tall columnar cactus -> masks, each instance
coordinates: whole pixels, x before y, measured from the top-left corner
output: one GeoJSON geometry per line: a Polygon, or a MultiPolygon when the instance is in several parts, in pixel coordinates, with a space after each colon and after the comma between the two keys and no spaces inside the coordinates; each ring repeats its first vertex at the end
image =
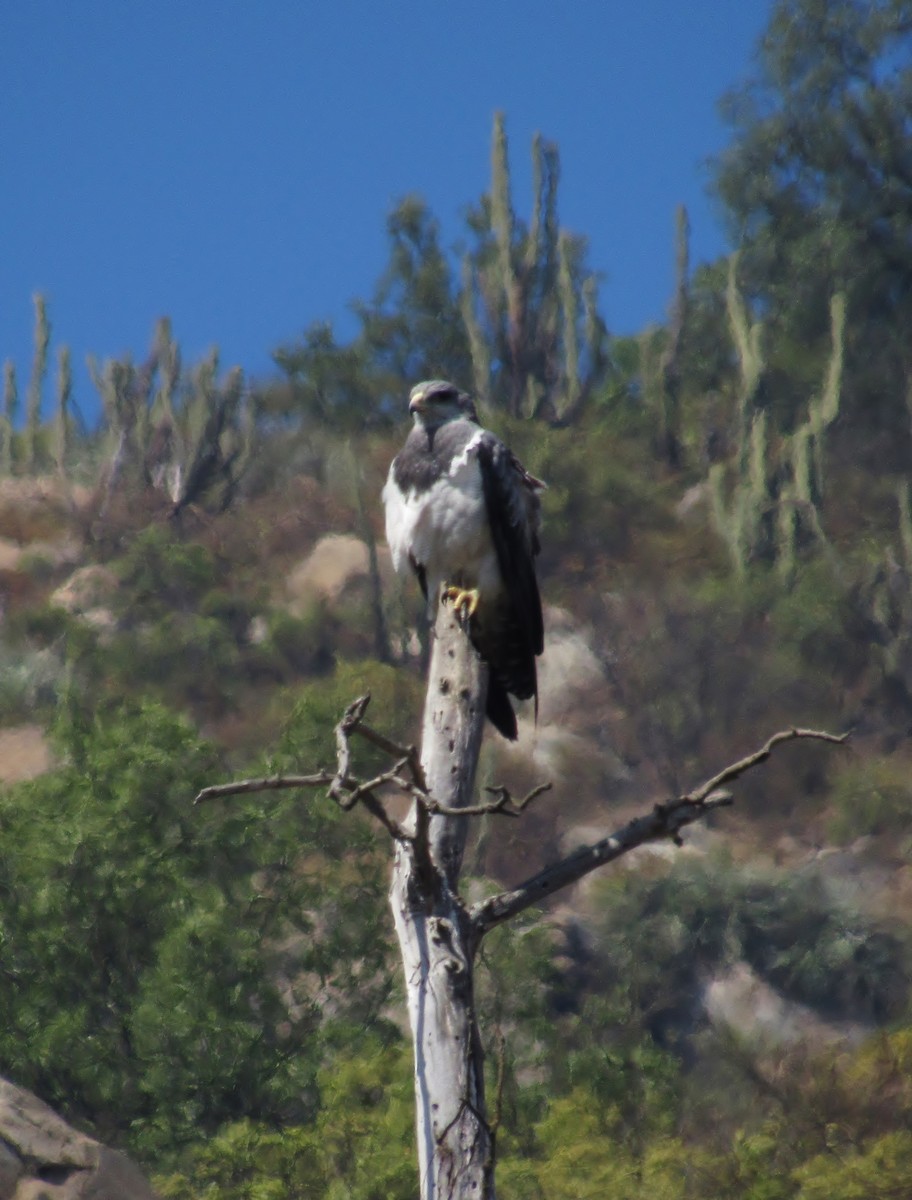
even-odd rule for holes
{"type": "Polygon", "coordinates": [[[476,311],[476,292],[479,286],[476,271],[469,256],[465,255],[462,262],[461,275],[460,310],[468,338],[472,365],[474,394],[481,398],[489,398],[491,379],[491,348],[476,311]]]}
{"type": "Polygon", "coordinates": [[[844,294],[836,293],[830,301],[830,353],[821,390],[809,400],[806,419],[783,442],[781,453],[783,466],[781,471],[782,481],[778,494],[777,565],[784,580],[789,581],[794,573],[798,543],[802,535],[812,538],[825,548],[828,544],[820,519],[818,505],[824,493],[824,433],[838,415],[842,389],[846,306],[844,294]]]}
{"type": "Polygon", "coordinates": [[[713,519],[728,548],[733,568],[739,577],[744,577],[749,561],[759,553],[766,538],[772,498],[769,479],[767,415],[758,400],[765,363],[763,352],[763,325],[751,318],[737,284],[738,253],[729,259],[726,295],[726,307],[730,332],[738,358],[735,429],[736,445],[735,477],[730,496],[726,497],[726,466],[721,463],[713,464],[708,475],[713,519]]]}
{"type": "Polygon", "coordinates": [[[104,511],[113,488],[122,480],[163,492],[171,501],[175,516],[189,505],[202,503],[222,509],[230,503],[252,455],[256,421],[250,404],[245,402],[242,371],[234,369],[220,382],[218,350],[214,350],[186,376],[182,374],[180,352],[172,337],[170,323],[164,319],[158,323],[150,358],[139,367],[130,360],[106,362],[101,370],[93,360],[89,361],[90,373],[101,397],[108,431],[109,449],[103,487],[105,492],[104,511]]]}
{"type": "Polygon", "coordinates": [[[746,463],[750,441],[750,427],[756,410],[761,380],[766,366],[763,351],[764,324],[751,318],[737,282],[737,271],[740,254],[736,253],[729,258],[726,293],[726,309],[729,321],[729,327],[738,357],[739,379],[737,394],[737,411],[736,434],[740,463],[746,463]]]}
{"type": "Polygon", "coordinates": [[[739,369],[735,421],[737,442],[732,483],[727,485],[727,467],[719,462],[710,468],[709,481],[713,519],[728,548],[735,574],[743,576],[751,560],[763,557],[775,561],[780,574],[789,582],[795,569],[797,550],[802,538],[827,546],[818,507],[823,488],[823,435],[838,413],[841,393],[845,322],[845,297],[838,293],[830,303],[831,348],[820,391],[809,399],[806,418],[790,434],[771,437],[767,410],[762,403],[762,385],[765,368],[762,323],[752,320],[737,284],[737,254],[730,258],[726,299],[730,330],[738,357],[739,369]]]}
{"type": "Polygon", "coordinates": [[[582,381],[580,377],[580,350],[578,337],[579,305],[571,264],[572,247],[568,235],[562,230],[558,237],[558,267],[557,280],[562,320],[565,385],[564,403],[567,409],[575,411],[579,404],[582,391],[582,381]]]}
{"type": "MultiPolygon", "coordinates": [[[[495,118],[492,146],[491,170],[492,178],[490,198],[491,226],[496,248],[496,267],[506,325],[505,331],[510,375],[510,408],[514,415],[518,415],[522,401],[521,361],[524,314],[524,279],[514,264],[515,222],[512,201],[506,134],[502,114],[498,113],[495,118]]],[[[525,259],[530,250],[526,248],[525,259]]]]}
{"type": "Polygon", "coordinates": [[[884,677],[904,693],[908,701],[912,701],[912,504],[908,479],[897,485],[896,493],[900,544],[887,546],[852,590],[852,597],[872,632],[871,643],[874,653],[878,656],[884,677]]]}
{"type": "Polygon", "coordinates": [[[57,399],[54,423],[54,457],[58,473],[62,476],[66,475],[70,443],[70,407],[72,395],[72,376],[71,359],[69,347],[65,345],[59,348],[58,355],[57,386],[57,399]]]}
{"type": "Polygon", "coordinates": [[[675,288],[671,305],[667,339],[660,362],[661,382],[658,438],[660,454],[671,468],[678,469],[683,465],[683,449],[681,425],[681,370],[680,361],[689,306],[690,234],[690,224],[686,208],[679,204],[676,214],[675,288]]]}
{"type": "Polygon", "coordinates": [[[161,420],[172,422],[174,418],[174,405],[181,372],[181,358],[179,348],[173,337],[171,323],[169,317],[161,317],[156,326],[153,344],[153,362],[157,370],[158,386],[152,408],[153,425],[161,420]]]}
{"type": "Polygon", "coordinates": [[[560,168],[557,148],[536,135],[532,143],[533,211],[527,228],[513,209],[507,138],[502,114],[495,115],[491,162],[492,186],[475,224],[479,242],[463,261],[461,309],[471,350],[475,390],[479,397],[502,407],[512,416],[542,417],[565,423],[573,418],[587,399],[604,366],[605,329],[597,311],[596,278],[583,272],[584,241],[560,229],[557,213],[557,190],[560,168]]]}
{"type": "Polygon", "coordinates": [[[28,472],[34,472],[38,466],[41,411],[43,388],[48,366],[48,354],[50,338],[50,324],[48,319],[45,299],[40,293],[36,293],[33,298],[35,310],[34,349],[32,368],[27,394],[24,452],[25,467],[28,472]]]}
{"type": "Polygon", "coordinates": [[[675,286],[669,310],[669,321],[666,330],[650,325],[639,336],[639,375],[644,405],[655,421],[654,445],[657,455],[675,470],[683,466],[683,442],[681,426],[681,353],[689,306],[690,227],[686,207],[679,205],[676,214],[675,286]]]}
{"type": "Polygon", "coordinates": [[[13,443],[15,424],[18,407],[18,391],[15,366],[11,360],[7,360],[4,364],[3,399],[3,408],[0,414],[0,471],[7,476],[11,474],[13,469],[13,443]]]}
{"type": "Polygon", "coordinates": [[[772,502],[769,485],[767,461],[768,450],[767,419],[765,411],[759,409],[753,416],[745,446],[739,449],[738,473],[730,497],[726,498],[725,483],[726,469],[723,463],[714,463],[710,469],[709,480],[712,515],[717,528],[726,543],[735,573],[740,578],[744,577],[749,561],[757,555],[763,544],[768,542],[768,527],[772,502]]]}

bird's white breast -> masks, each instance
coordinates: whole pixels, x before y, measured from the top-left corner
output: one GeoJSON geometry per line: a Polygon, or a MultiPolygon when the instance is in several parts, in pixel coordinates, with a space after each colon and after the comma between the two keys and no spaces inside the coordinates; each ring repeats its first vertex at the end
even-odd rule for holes
{"type": "Polygon", "coordinates": [[[387,538],[396,570],[406,570],[409,564],[409,555],[426,570],[431,597],[441,582],[454,582],[458,576],[463,585],[490,589],[499,585],[499,571],[489,528],[480,469],[476,449],[481,437],[480,431],[452,461],[448,471],[427,490],[419,491],[413,488],[403,493],[395,483],[392,468],[383,492],[386,514],[387,538]]]}

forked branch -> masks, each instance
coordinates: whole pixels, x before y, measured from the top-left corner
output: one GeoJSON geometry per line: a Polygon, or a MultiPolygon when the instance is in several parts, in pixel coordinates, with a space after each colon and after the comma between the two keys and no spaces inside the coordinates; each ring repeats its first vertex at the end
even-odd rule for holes
{"type": "MultiPolygon", "coordinates": [[[[328,789],[328,794],[346,811],[360,804],[383,826],[394,840],[409,842],[424,866],[430,865],[426,826],[430,816],[467,817],[494,814],[516,817],[538,796],[551,789],[552,783],[540,784],[517,801],[503,785],[485,788],[494,800],[453,809],[429,795],[416,747],[400,745],[362,722],[371,697],[367,694],[348,706],[336,729],[337,769],[333,775],[323,769],[311,775],[279,775],[248,779],[207,787],[197,795],[195,802],[260,791],[315,787],[328,789]],[[351,774],[351,737],[356,733],[394,759],[393,766],[364,781],[351,774]],[[389,786],[417,801],[415,828],[408,831],[390,815],[377,792],[389,786]]],[[[731,805],[734,797],[724,787],[767,760],[779,744],[800,739],[844,744],[849,737],[800,727],[776,732],[760,749],[730,764],[685,795],[654,805],[652,811],[632,820],[611,835],[578,850],[516,886],[475,905],[468,914],[477,940],[490,930],[595,870],[646,843],[669,839],[681,845],[680,831],[719,808],[731,805]]]]}
{"type": "Polygon", "coordinates": [[[410,841],[420,850],[426,843],[426,825],[428,816],[467,817],[494,814],[516,817],[539,795],[551,788],[551,783],[540,784],[518,801],[503,785],[484,789],[496,798],[489,802],[461,808],[447,806],[429,794],[418,752],[413,745],[400,745],[364,723],[363,719],[371,696],[366,693],[348,706],[335,729],[337,764],[335,774],[324,770],[306,775],[276,775],[244,779],[206,787],[195,797],[194,804],[210,800],[265,791],[311,788],[326,788],[330,797],[346,812],[360,804],[384,827],[394,840],[410,841]],[[356,734],[394,759],[392,767],[365,781],[351,774],[351,738],[356,734]],[[377,793],[386,786],[417,800],[419,808],[416,830],[408,832],[392,818],[377,793]]]}
{"type": "Polygon", "coordinates": [[[515,888],[503,892],[475,905],[468,914],[478,940],[489,930],[535,905],[599,867],[648,842],[670,839],[680,844],[680,830],[705,817],[717,808],[731,805],[734,797],[722,787],[766,760],[777,745],[797,739],[810,739],[839,744],[845,743],[849,734],[838,735],[816,730],[792,728],[775,734],[757,751],[731,764],[689,793],[667,802],[656,804],[651,812],[633,820],[614,833],[595,843],[581,848],[559,862],[548,867],[515,888]]]}

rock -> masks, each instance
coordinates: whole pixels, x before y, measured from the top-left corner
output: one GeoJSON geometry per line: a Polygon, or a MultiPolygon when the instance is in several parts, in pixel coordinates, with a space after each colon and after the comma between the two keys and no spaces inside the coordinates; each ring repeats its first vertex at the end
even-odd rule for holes
{"type": "Polygon", "coordinates": [[[593,631],[562,608],[550,605],[544,610],[545,650],[538,662],[539,708],[537,718],[532,704],[517,705],[519,737],[513,744],[496,738],[493,752],[498,771],[508,776],[531,765],[536,776],[559,781],[566,792],[581,794],[610,787],[616,797],[631,783],[631,774],[613,748],[611,722],[614,709],[606,668],[595,648],[593,631]]]}
{"type": "Polygon", "coordinates": [[[93,494],[90,489],[74,485],[56,476],[39,477],[7,477],[0,479],[0,536],[26,548],[33,543],[57,541],[66,529],[72,529],[93,502],[93,494]]]}
{"type": "Polygon", "coordinates": [[[0,781],[7,783],[16,783],[34,778],[49,770],[52,764],[52,758],[50,746],[41,727],[37,725],[23,725],[0,730],[0,781]]]}
{"type": "Polygon", "coordinates": [[[703,999],[706,1012],[712,1024],[731,1029],[761,1047],[772,1048],[795,1044],[830,1045],[859,1042],[869,1031],[860,1023],[826,1021],[808,1007],[789,1000],[756,974],[747,963],[740,962],[713,978],[706,986],[703,999]]]}
{"type": "MultiPolygon", "coordinates": [[[[305,611],[316,599],[334,603],[354,585],[359,585],[369,577],[369,555],[367,543],[352,535],[332,534],[320,539],[307,557],[292,570],[287,579],[287,590],[291,600],[290,609],[295,614],[305,611]]],[[[381,574],[386,581],[392,574],[389,551],[385,546],[377,546],[381,574]]]]}
{"type": "Polygon", "coordinates": [[[694,485],[687,489],[675,507],[675,514],[679,520],[685,521],[697,515],[708,502],[708,486],[705,481],[694,485]]]}
{"type": "Polygon", "coordinates": [[[75,536],[66,535],[60,538],[51,540],[32,541],[23,551],[26,557],[25,567],[38,562],[45,563],[54,568],[71,567],[78,563],[83,553],[83,543],[75,536]]]}
{"type": "Polygon", "coordinates": [[[11,539],[0,537],[0,571],[14,571],[18,569],[24,552],[23,547],[11,539]]]}
{"type": "Polygon", "coordinates": [[[591,708],[593,695],[605,685],[605,670],[593,648],[591,631],[572,623],[561,609],[548,608],[545,613],[546,640],[545,651],[539,663],[540,720],[543,725],[564,720],[574,708],[591,708]]]}
{"type": "Polygon", "coordinates": [[[135,1164],[126,1156],[73,1129],[48,1106],[31,1093],[5,1080],[0,1080],[0,1200],[156,1200],[156,1195],[135,1164]]]}
{"type": "Polygon", "coordinates": [[[106,606],[119,588],[119,581],[115,573],[108,568],[95,563],[79,568],[52,593],[49,599],[50,603],[100,628],[109,628],[115,623],[114,618],[106,606]]]}

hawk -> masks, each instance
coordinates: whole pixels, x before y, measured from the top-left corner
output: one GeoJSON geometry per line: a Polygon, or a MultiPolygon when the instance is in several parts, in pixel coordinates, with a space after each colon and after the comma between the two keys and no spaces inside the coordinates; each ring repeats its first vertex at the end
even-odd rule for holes
{"type": "Polygon", "coordinates": [[[531,475],[498,437],[480,426],[471,397],[447,381],[431,379],[412,387],[408,406],[415,423],[402,449],[392,462],[383,492],[387,538],[396,570],[402,572],[411,566],[431,607],[439,599],[453,604],[477,652],[490,668],[486,715],[506,739],[516,739],[518,724],[508,695],[537,702],[536,657],[543,651],[543,620],[534,560],[539,551],[540,493],[545,485],[531,475]]]}

